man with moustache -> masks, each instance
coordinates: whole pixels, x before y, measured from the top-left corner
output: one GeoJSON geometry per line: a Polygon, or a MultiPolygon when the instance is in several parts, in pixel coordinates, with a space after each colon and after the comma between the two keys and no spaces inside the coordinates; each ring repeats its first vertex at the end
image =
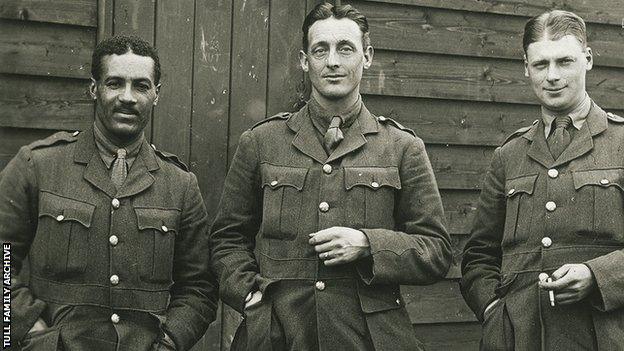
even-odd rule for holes
{"type": "Polygon", "coordinates": [[[280,114],[262,121],[243,133],[226,180],[219,212],[211,230],[212,263],[220,282],[220,293],[223,301],[244,315],[245,320],[237,332],[232,349],[263,350],[420,350],[399,291],[399,284],[428,284],[445,277],[451,258],[449,237],[443,225],[443,210],[433,174],[423,143],[414,133],[389,119],[372,115],[362,103],[359,91],[363,70],[370,67],[373,57],[366,18],[350,5],[336,6],[325,3],[317,6],[307,15],[303,25],[303,49],[300,53],[300,64],[309,77],[313,89],[308,104],[294,114],[280,114]]]}
{"type": "Polygon", "coordinates": [[[160,63],[155,49],[141,38],[116,36],[99,43],[93,53],[91,93],[97,107],[94,125],[81,133],[60,132],[21,148],[17,155],[0,174],[0,239],[12,243],[12,277],[17,277],[27,254],[30,266],[28,283],[12,280],[12,337],[26,350],[187,350],[195,344],[215,317],[216,289],[208,267],[207,215],[195,176],[174,156],[157,150],[146,141],[143,131],[157,102],[160,85],[160,63]]]}
{"type": "Polygon", "coordinates": [[[602,110],[585,92],[585,78],[593,63],[592,51],[586,44],[585,22],[575,14],[564,11],[550,11],[528,20],[524,30],[525,72],[542,107],[541,118],[531,126],[516,131],[495,152],[485,180],[471,237],[464,250],[461,286],[465,299],[483,325],[482,350],[619,350],[624,346],[624,185],[624,119],[602,110]]]}

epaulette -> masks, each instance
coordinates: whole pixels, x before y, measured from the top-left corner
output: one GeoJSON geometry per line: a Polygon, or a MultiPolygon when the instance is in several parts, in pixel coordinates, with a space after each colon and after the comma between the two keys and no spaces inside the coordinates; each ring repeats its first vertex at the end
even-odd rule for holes
{"type": "Polygon", "coordinates": [[[168,162],[172,163],[185,171],[189,172],[189,170],[188,166],[184,163],[174,154],[173,154],[159,150],[158,150],[154,144],[151,144],[151,146],[157,155],[161,158],[168,162]]]}
{"type": "Polygon", "coordinates": [[[624,123],[624,117],[622,117],[611,112],[607,112],[607,118],[611,121],[617,123],[624,123]]]}
{"type": "Polygon", "coordinates": [[[515,131],[508,136],[507,137],[502,144],[504,144],[511,140],[512,139],[525,133],[528,131],[535,125],[539,122],[539,120],[535,120],[530,126],[523,127],[515,131]]]}
{"type": "Polygon", "coordinates": [[[292,114],[293,113],[287,112],[281,112],[273,116],[269,117],[268,117],[258,122],[251,127],[251,129],[253,129],[260,125],[268,122],[274,120],[280,119],[285,120],[289,118],[292,114]]]}
{"type": "Polygon", "coordinates": [[[401,130],[409,133],[416,137],[417,136],[415,132],[411,129],[404,126],[398,122],[390,118],[383,116],[379,116],[378,115],[377,120],[383,124],[388,124],[401,130]]]}
{"type": "Polygon", "coordinates": [[[32,149],[42,148],[52,146],[57,144],[66,143],[71,143],[76,141],[77,137],[80,132],[78,131],[72,133],[63,131],[54,134],[46,138],[33,142],[28,146],[32,149]]]}

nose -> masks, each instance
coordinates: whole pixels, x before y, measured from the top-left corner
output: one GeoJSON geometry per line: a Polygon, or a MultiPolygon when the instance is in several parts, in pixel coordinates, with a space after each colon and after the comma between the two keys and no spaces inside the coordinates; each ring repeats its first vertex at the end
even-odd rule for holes
{"type": "Polygon", "coordinates": [[[130,85],[126,85],[126,86],[118,97],[121,103],[122,102],[128,104],[133,104],[137,101],[132,91],[132,89],[130,85]]]}
{"type": "Polygon", "coordinates": [[[330,50],[326,59],[326,65],[331,68],[337,68],[340,64],[339,56],[336,50],[332,49],[333,50],[330,50]]]}
{"type": "Polygon", "coordinates": [[[560,73],[559,69],[556,64],[550,64],[548,68],[547,77],[546,76],[547,81],[552,83],[558,81],[560,78],[560,73]]]}

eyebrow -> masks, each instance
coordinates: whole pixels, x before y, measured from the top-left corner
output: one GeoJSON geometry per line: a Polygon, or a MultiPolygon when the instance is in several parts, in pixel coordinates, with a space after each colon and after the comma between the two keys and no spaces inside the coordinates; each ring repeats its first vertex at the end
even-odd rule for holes
{"type": "MultiPolygon", "coordinates": [[[[152,83],[151,79],[143,77],[141,77],[137,78],[131,79],[132,82],[147,82],[151,84],[152,83]]],[[[119,76],[109,76],[107,77],[106,77],[105,81],[114,80],[125,80],[125,79],[119,76]]]]}

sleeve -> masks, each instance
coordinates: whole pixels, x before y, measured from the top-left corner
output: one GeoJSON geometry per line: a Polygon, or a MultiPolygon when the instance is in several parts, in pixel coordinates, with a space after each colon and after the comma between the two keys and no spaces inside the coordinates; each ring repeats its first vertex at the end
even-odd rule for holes
{"type": "Polygon", "coordinates": [[[399,170],[401,187],[395,200],[395,215],[396,230],[375,228],[361,229],[369,239],[371,256],[357,263],[357,269],[362,280],[366,285],[379,284],[430,284],[443,278],[448,271],[452,258],[450,239],[444,225],[444,214],[441,200],[431,165],[423,144],[420,139],[410,137],[410,142],[405,149],[399,170]]]}
{"type": "Polygon", "coordinates": [[[495,290],[500,280],[500,270],[502,257],[501,244],[504,228],[506,211],[505,182],[504,168],[501,158],[501,148],[496,148],[483,185],[479,200],[477,214],[471,230],[471,235],[464,249],[462,264],[462,277],[460,281],[460,286],[463,297],[478,319],[482,321],[484,309],[497,298],[495,290]]]}
{"type": "Polygon", "coordinates": [[[210,238],[212,254],[212,265],[219,279],[220,295],[223,302],[240,312],[244,309],[246,295],[251,291],[261,289],[264,285],[253,251],[255,244],[255,237],[261,221],[260,215],[261,209],[259,190],[259,162],[254,141],[250,131],[245,131],[241,137],[225,182],[218,213],[212,226],[210,238]]]}
{"type": "Polygon", "coordinates": [[[622,268],[624,265],[624,250],[618,250],[585,262],[592,272],[596,281],[597,289],[597,294],[593,294],[589,302],[597,309],[604,312],[612,311],[624,307],[624,272],[622,268]]]}
{"type": "Polygon", "coordinates": [[[18,341],[22,339],[38,319],[46,306],[45,302],[35,297],[26,283],[21,281],[18,276],[22,268],[24,260],[28,253],[36,232],[37,222],[38,193],[34,171],[34,167],[30,149],[22,147],[19,152],[0,173],[0,237],[3,243],[11,243],[11,311],[13,323],[11,327],[12,338],[18,341]]]}
{"type": "Polygon", "coordinates": [[[170,289],[171,297],[163,327],[165,331],[174,341],[178,349],[183,350],[190,349],[203,335],[211,322],[215,319],[218,300],[216,282],[209,266],[208,217],[202,198],[195,174],[189,173],[190,177],[186,191],[180,224],[180,229],[175,244],[173,267],[173,284],[170,289]]]}

